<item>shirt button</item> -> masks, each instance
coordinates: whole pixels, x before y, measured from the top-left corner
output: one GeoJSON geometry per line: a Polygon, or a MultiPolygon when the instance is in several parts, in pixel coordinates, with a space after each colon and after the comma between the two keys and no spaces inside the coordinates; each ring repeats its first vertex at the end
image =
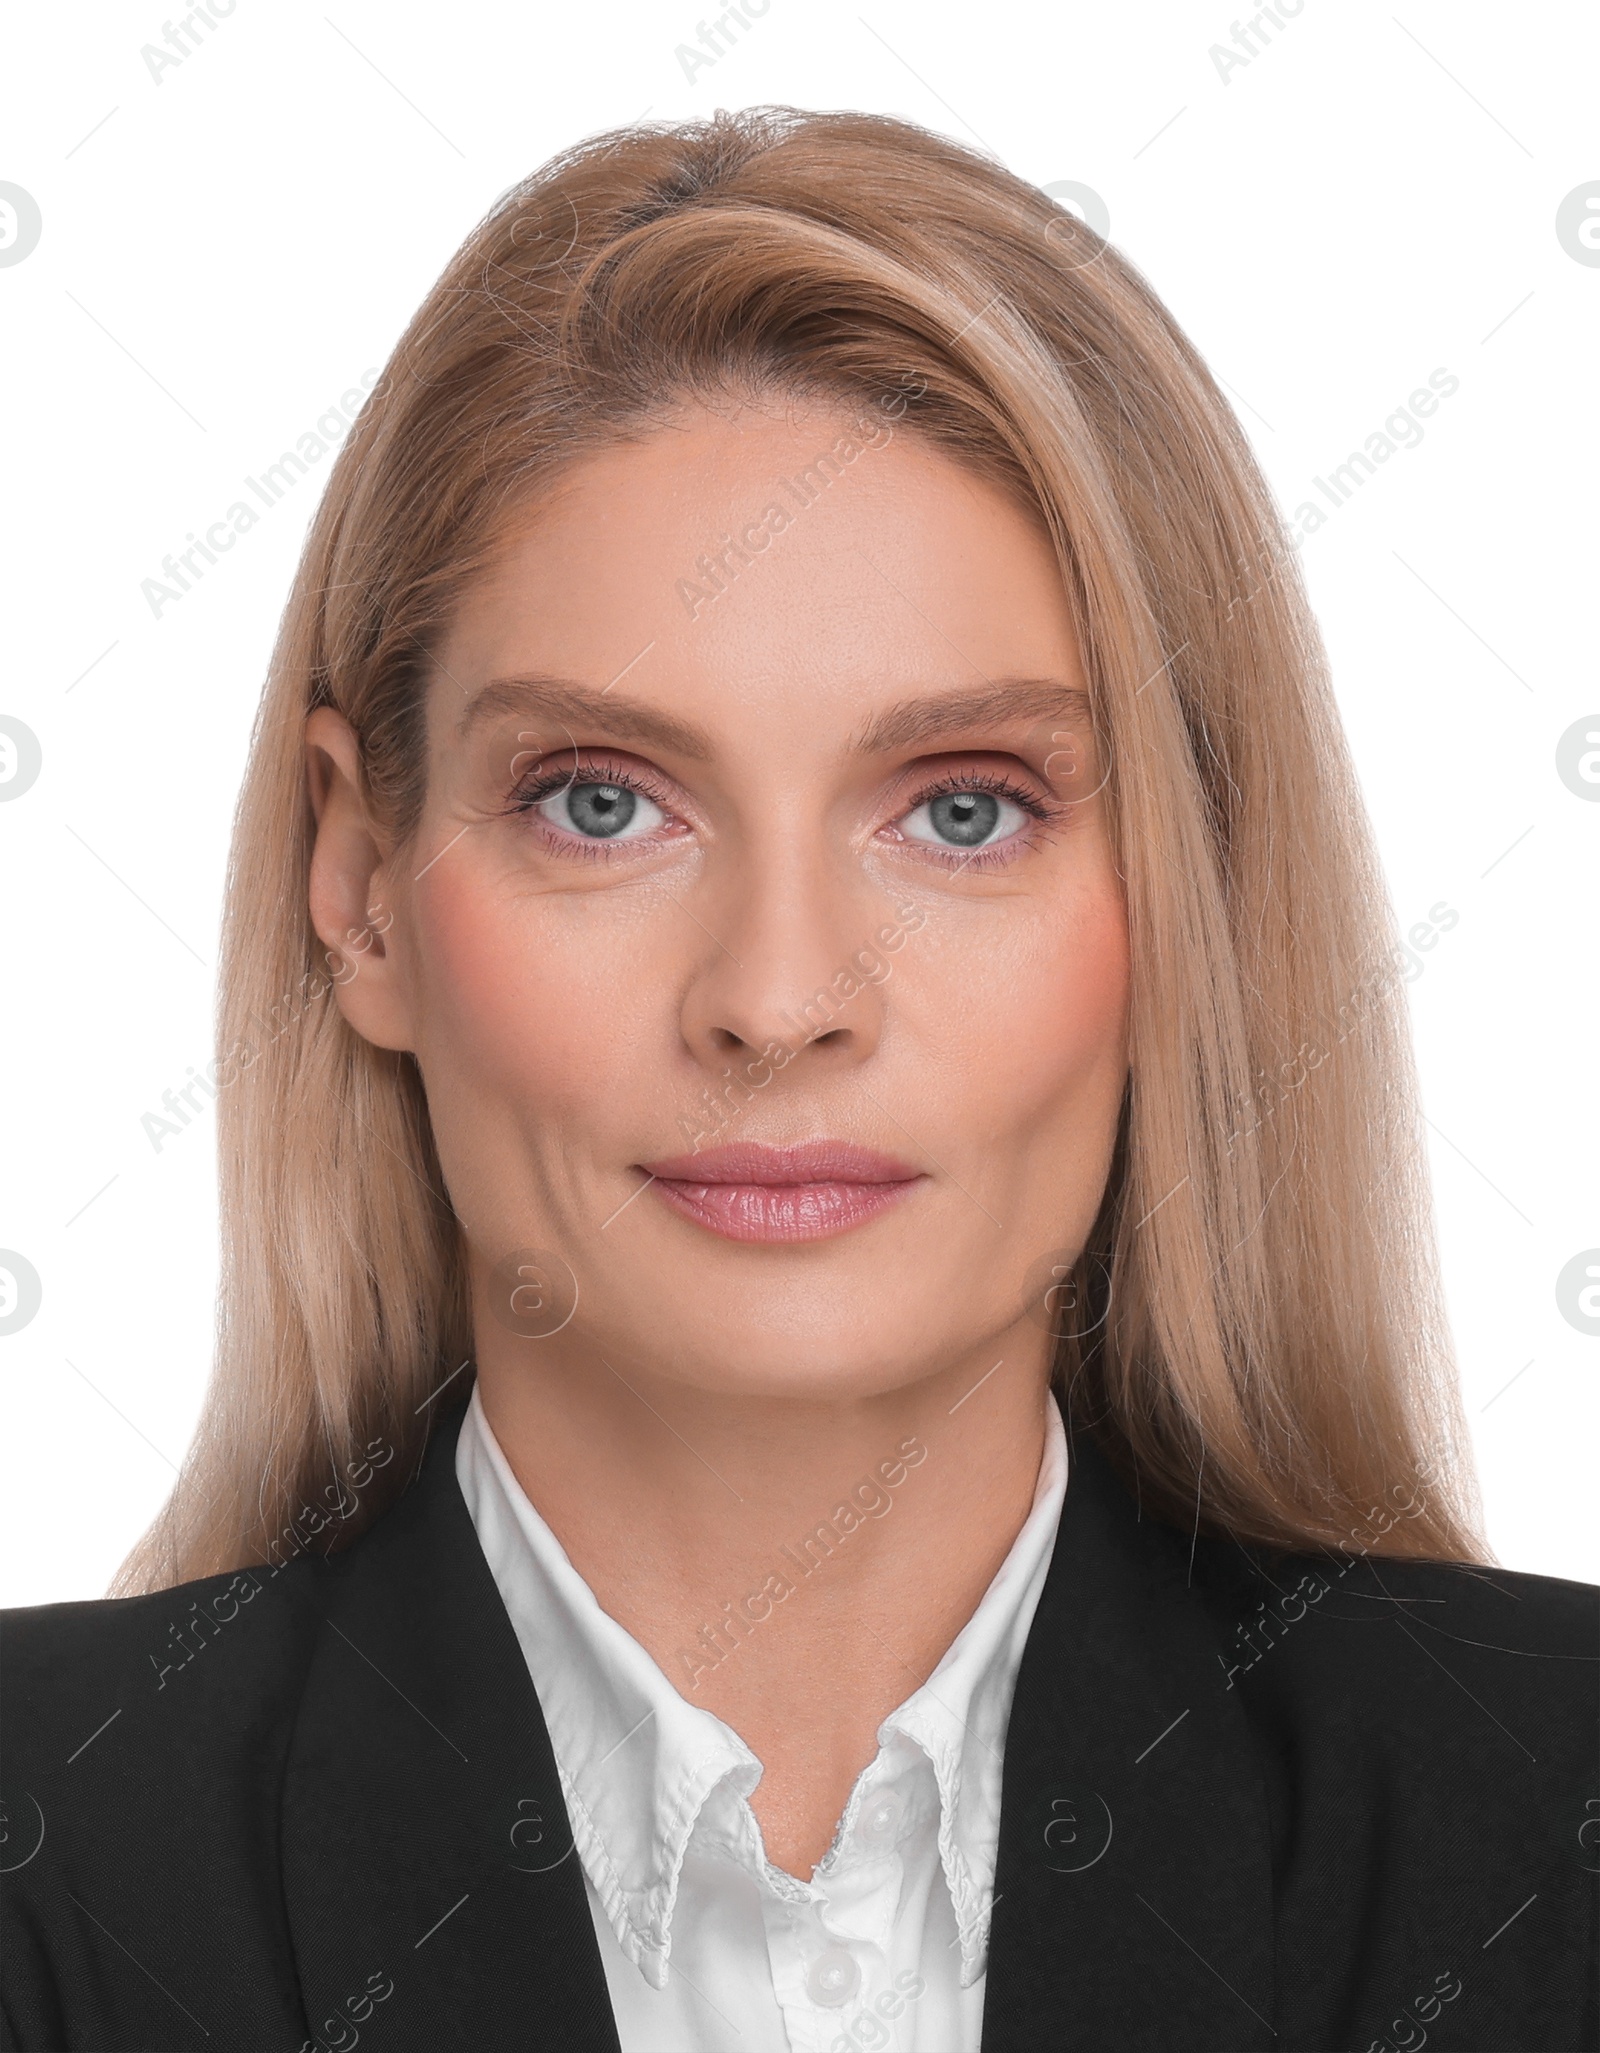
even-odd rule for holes
{"type": "Polygon", "coordinates": [[[868,1798],[859,1815],[857,1836],[871,1846],[883,1846],[891,1842],[902,1813],[902,1802],[897,1792],[885,1789],[868,1798]]]}
{"type": "Polygon", "coordinates": [[[850,1953],[843,1946],[833,1946],[826,1949],[813,1960],[807,1972],[807,1990],[814,2002],[823,2007],[839,2007],[850,2001],[861,1984],[861,1970],[850,1953]]]}

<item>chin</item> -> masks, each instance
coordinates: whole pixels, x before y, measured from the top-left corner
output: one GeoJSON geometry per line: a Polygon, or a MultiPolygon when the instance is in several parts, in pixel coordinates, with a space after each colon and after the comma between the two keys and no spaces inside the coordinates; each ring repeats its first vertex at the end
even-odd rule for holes
{"type": "Polygon", "coordinates": [[[663,1378],[710,1392],[779,1397],[874,1397],[916,1382],[986,1343],[988,1325],[974,1324],[971,1304],[951,1301],[943,1317],[931,1274],[925,1288],[901,1269],[886,1292],[884,1269],[858,1284],[817,1278],[784,1287],[698,1289],[684,1276],[670,1292],[649,1293],[650,1318],[633,1340],[614,1342],[637,1365],[649,1364],[663,1378]]]}

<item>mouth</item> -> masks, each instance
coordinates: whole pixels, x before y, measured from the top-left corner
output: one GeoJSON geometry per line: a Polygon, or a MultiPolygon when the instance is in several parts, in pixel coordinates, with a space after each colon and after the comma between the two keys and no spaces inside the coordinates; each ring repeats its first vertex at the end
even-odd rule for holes
{"type": "Polygon", "coordinates": [[[783,1147],[748,1142],[636,1165],[655,1179],[650,1188],[681,1215],[726,1238],[751,1242],[795,1242],[819,1239],[849,1230],[892,1209],[926,1176],[912,1164],[845,1141],[821,1140],[783,1147]]]}

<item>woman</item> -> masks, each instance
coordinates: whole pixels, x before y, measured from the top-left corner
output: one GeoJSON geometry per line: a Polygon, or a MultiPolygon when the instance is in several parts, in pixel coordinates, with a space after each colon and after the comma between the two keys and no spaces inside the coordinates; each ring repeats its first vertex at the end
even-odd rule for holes
{"type": "Polygon", "coordinates": [[[189,1466],[110,1600],[10,1616],[9,2046],[860,2048],[1580,2047],[1596,2043],[1584,1827],[1596,1695],[1593,1591],[1487,1567],[1427,1241],[1402,1015],[1371,847],[1284,531],[1216,385],[1143,281],[1089,230],[995,166],[896,121],[777,112],[603,138],[508,193],[429,295],[339,458],[287,613],[237,824],[218,1065],[227,1224],[221,1359],[189,1466]]]}

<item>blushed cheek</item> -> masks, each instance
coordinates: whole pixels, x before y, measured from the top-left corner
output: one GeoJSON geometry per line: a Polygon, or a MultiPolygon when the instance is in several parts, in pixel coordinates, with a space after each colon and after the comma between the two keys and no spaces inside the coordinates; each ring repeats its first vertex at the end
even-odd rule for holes
{"type": "Polygon", "coordinates": [[[526,896],[477,883],[470,875],[440,882],[419,925],[422,1029],[419,1052],[430,1089],[448,1084],[449,1096],[521,1118],[583,1105],[591,1118],[597,1104],[612,1103],[630,1075],[637,1086],[654,982],[648,949],[617,937],[591,897],[526,896]]]}
{"type": "Polygon", "coordinates": [[[1120,897],[1110,888],[1044,936],[1037,951],[1015,977],[1009,1000],[995,1012],[1004,1034],[1004,1045],[988,1052],[1012,1100],[1010,1117],[1028,1119],[1055,1110],[1113,1121],[1120,1102],[1126,1063],[1129,947],[1125,913],[1120,897]]]}

